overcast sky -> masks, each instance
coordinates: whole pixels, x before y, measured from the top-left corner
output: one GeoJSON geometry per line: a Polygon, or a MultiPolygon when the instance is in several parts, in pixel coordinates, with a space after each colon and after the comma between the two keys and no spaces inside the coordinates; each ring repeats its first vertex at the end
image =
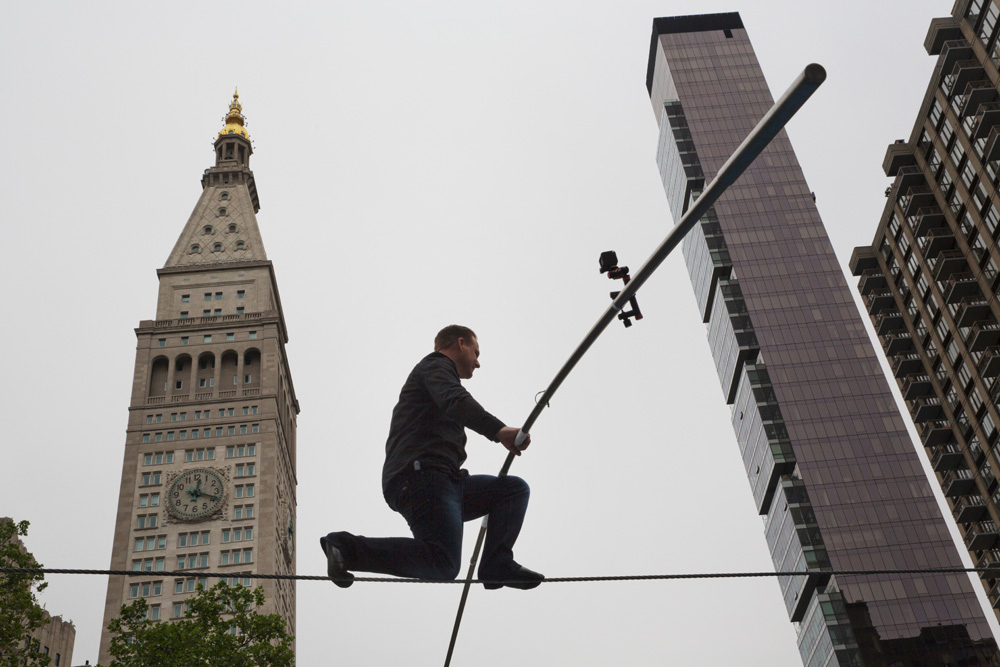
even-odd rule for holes
{"type": "MultiPolygon", "coordinates": [[[[810,61],[825,65],[829,80],[789,125],[789,134],[843,266],[854,246],[871,243],[889,182],[880,169],[887,143],[908,136],[935,61],[921,48],[930,19],[950,13],[948,0],[736,1],[434,2],[221,3],[6,2],[0,22],[0,223],[5,258],[0,267],[6,311],[0,339],[6,362],[0,396],[3,437],[0,513],[33,522],[27,545],[49,567],[108,568],[139,322],[155,316],[157,275],[198,198],[202,170],[214,163],[211,145],[236,84],[249,121],[263,238],[276,271],[290,337],[287,349],[298,398],[298,573],[322,574],[326,567],[316,539],[332,529],[375,535],[406,534],[406,524],[381,499],[380,472],[390,412],[406,375],[444,324],[465,323],[480,333],[482,369],[466,385],[487,408],[513,426],[526,418],[534,400],[607,305],[612,284],[597,271],[599,252],[610,249],[636,270],[673,225],[655,165],[657,127],[644,84],[653,17],[739,10],[775,98],[810,61]]],[[[645,319],[628,330],[613,324],[572,375],[532,431],[533,446],[512,468],[532,485],[532,503],[515,553],[519,561],[552,577],[763,570],[772,568],[682,258],[676,253],[638,294],[645,319]]],[[[454,660],[455,665],[801,664],[775,580],[546,584],[532,592],[472,590],[454,660]]],[[[298,585],[298,659],[300,665],[442,665],[461,587],[303,582],[298,585]]],[[[74,665],[96,660],[107,579],[53,574],[42,601],[77,625],[74,665]]],[[[493,474],[503,462],[503,448],[471,434],[468,468],[493,474]]],[[[467,526],[465,563],[478,523],[467,526]]]]}

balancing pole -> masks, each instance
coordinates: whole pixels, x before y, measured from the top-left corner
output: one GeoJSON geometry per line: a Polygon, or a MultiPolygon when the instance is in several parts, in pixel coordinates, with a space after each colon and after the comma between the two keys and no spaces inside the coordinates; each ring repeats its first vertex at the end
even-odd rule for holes
{"type": "MultiPolygon", "coordinates": [[[[531,428],[558,388],[596,340],[646,281],[729,186],[733,184],[826,79],[826,70],[816,63],[807,66],[785,93],[764,116],[721,168],[714,178],[644,264],[624,287],[556,375],[534,407],[518,433],[515,443],[518,447],[525,441],[531,428]]],[[[444,667],[449,667],[451,660],[470,586],[468,581],[464,586],[444,667]]],[[[483,519],[466,579],[472,580],[487,528],[488,516],[483,519]]],[[[507,476],[515,455],[510,451],[498,476],[507,476]]]]}

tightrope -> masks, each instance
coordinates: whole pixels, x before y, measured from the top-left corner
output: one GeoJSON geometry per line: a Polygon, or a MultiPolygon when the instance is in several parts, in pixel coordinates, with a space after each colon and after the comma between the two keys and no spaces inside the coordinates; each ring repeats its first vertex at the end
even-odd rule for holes
{"type": "MultiPolygon", "coordinates": [[[[993,567],[965,568],[929,568],[850,570],[817,569],[801,571],[726,572],[572,577],[546,577],[541,584],[563,583],[641,581],[695,579],[790,577],[867,576],[933,574],[964,574],[968,573],[991,574],[1000,579],[1000,565],[993,567]]],[[[209,572],[194,570],[168,571],[146,571],[61,568],[0,568],[0,574],[57,574],[122,576],[148,578],[155,577],[211,578],[322,581],[331,581],[326,575],[299,575],[222,572],[209,572]]],[[[477,579],[460,579],[446,580],[386,577],[356,577],[353,581],[367,583],[450,584],[474,584],[483,582],[477,579]]],[[[508,583],[492,581],[490,583],[508,583]]]]}

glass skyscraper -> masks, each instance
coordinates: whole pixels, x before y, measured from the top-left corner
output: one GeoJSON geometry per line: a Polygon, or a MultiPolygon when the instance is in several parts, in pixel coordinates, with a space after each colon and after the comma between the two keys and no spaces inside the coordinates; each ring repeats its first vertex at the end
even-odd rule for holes
{"type": "MultiPolygon", "coordinates": [[[[909,138],[890,145],[883,165],[886,175],[894,178],[872,246],[857,247],[851,261],[852,272],[860,277],[859,288],[896,379],[974,563],[981,567],[1000,566],[1000,490],[996,476],[1000,471],[1000,431],[1000,304],[996,301],[1000,288],[1000,249],[996,246],[1000,231],[1000,117],[1000,3],[995,0],[960,0],[954,4],[951,16],[932,20],[924,48],[938,60],[909,138]]],[[[1000,571],[981,577],[994,610],[1000,609],[1000,571]]]]}
{"type": "MultiPolygon", "coordinates": [[[[805,665],[1000,664],[997,647],[966,574],[830,576],[825,570],[961,567],[961,562],[880,367],[786,134],[782,132],[686,238],[683,251],[737,440],[776,570],[809,573],[778,580],[790,620],[796,624],[800,654],[805,665]]],[[[646,84],[660,132],[657,160],[673,216],[676,221],[774,102],[738,13],[655,19],[646,84]]]]}

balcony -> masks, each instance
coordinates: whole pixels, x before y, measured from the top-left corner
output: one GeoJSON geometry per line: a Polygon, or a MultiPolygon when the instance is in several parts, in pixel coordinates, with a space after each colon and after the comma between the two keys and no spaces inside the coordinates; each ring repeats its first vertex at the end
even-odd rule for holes
{"type": "Polygon", "coordinates": [[[1000,102],[993,102],[980,106],[977,112],[972,131],[972,139],[975,141],[988,137],[992,129],[1000,123],[1000,102]]]}
{"type": "Polygon", "coordinates": [[[957,523],[971,523],[979,521],[988,515],[986,507],[982,497],[977,493],[955,498],[953,502],[953,515],[957,523]]]}
{"type": "Polygon", "coordinates": [[[922,443],[924,447],[933,447],[951,444],[955,442],[954,432],[949,422],[945,420],[928,421],[919,429],[922,443]]]}
{"type": "Polygon", "coordinates": [[[925,258],[930,259],[934,258],[940,253],[944,251],[953,249],[955,246],[955,239],[954,234],[950,228],[946,227],[941,227],[931,230],[925,238],[920,239],[920,245],[923,251],[925,258]]]}
{"type": "Polygon", "coordinates": [[[908,354],[896,355],[891,361],[891,366],[895,379],[901,379],[911,374],[922,372],[924,368],[920,355],[915,353],[908,354]]]}
{"type": "Polygon", "coordinates": [[[965,60],[961,60],[955,63],[954,67],[951,71],[952,83],[952,91],[959,91],[964,90],[968,83],[985,77],[985,71],[978,59],[970,58],[965,60]]]}
{"type": "Polygon", "coordinates": [[[928,208],[935,204],[935,200],[933,192],[929,186],[925,184],[910,187],[899,201],[905,217],[909,217],[916,214],[922,208],[928,208]]]}
{"type": "Polygon", "coordinates": [[[865,299],[869,315],[874,316],[885,310],[895,307],[895,301],[892,290],[888,289],[882,289],[878,290],[873,290],[865,299]]]}
{"type": "Polygon", "coordinates": [[[989,347],[996,345],[1000,340],[1000,324],[987,321],[973,325],[968,344],[969,350],[975,352],[983,351],[989,347]]]}
{"type": "Polygon", "coordinates": [[[875,319],[875,327],[878,335],[883,336],[905,330],[905,324],[902,314],[894,310],[877,315],[875,319]]]}
{"type": "Polygon", "coordinates": [[[988,302],[982,295],[974,295],[961,300],[956,316],[956,322],[959,327],[969,327],[990,317],[990,311],[988,302]]]}
{"type": "Polygon", "coordinates": [[[995,526],[992,521],[984,521],[973,524],[966,533],[964,540],[967,548],[971,551],[982,551],[994,548],[997,544],[1000,537],[995,526]]]}
{"type": "Polygon", "coordinates": [[[989,578],[991,579],[1000,577],[1000,561],[996,555],[992,552],[987,552],[980,557],[976,562],[976,568],[983,569],[992,570],[992,572],[978,574],[982,578],[989,578]]]}
{"type": "Polygon", "coordinates": [[[859,276],[865,271],[872,270],[877,270],[879,266],[876,252],[871,246],[859,246],[853,250],[849,265],[852,275],[859,276]]]}
{"type": "Polygon", "coordinates": [[[889,356],[909,352],[914,348],[913,342],[911,336],[907,333],[885,336],[882,339],[885,354],[889,356]]]}
{"type": "Polygon", "coordinates": [[[935,397],[928,397],[915,400],[910,408],[914,423],[922,423],[934,420],[939,420],[943,415],[943,410],[939,400],[935,397]]]}
{"type": "Polygon", "coordinates": [[[940,70],[943,74],[952,72],[957,62],[966,60],[974,54],[971,46],[965,39],[956,39],[944,42],[941,48],[941,55],[939,59],[940,70]]]}
{"type": "Polygon", "coordinates": [[[979,494],[975,491],[976,487],[975,482],[970,473],[967,469],[959,469],[959,470],[947,472],[942,477],[941,483],[946,497],[952,498],[969,496],[974,493],[979,494]]]}
{"type": "Polygon", "coordinates": [[[980,294],[978,284],[976,280],[971,273],[961,273],[952,275],[945,284],[944,293],[945,302],[951,304],[958,303],[961,299],[975,295],[980,294]]]}
{"type": "MultiPolygon", "coordinates": [[[[913,147],[907,144],[905,140],[898,140],[888,146],[883,162],[883,171],[887,176],[894,177],[898,175],[901,169],[911,169],[916,168],[916,160],[914,154],[913,147]]],[[[897,184],[894,183],[893,188],[898,192],[897,184]]]]}
{"type": "Polygon", "coordinates": [[[985,349],[979,363],[979,369],[982,376],[986,378],[997,377],[1000,373],[1000,347],[996,346],[992,346],[985,349]]]}
{"type": "Polygon", "coordinates": [[[992,161],[1000,158],[1000,124],[991,128],[987,138],[986,146],[984,150],[984,162],[992,161]]]}
{"type": "Polygon", "coordinates": [[[942,445],[936,450],[931,459],[932,466],[935,472],[945,472],[967,467],[967,463],[964,455],[960,447],[956,444],[942,445]]]}
{"type": "Polygon", "coordinates": [[[1000,610],[1000,582],[999,582],[993,586],[988,593],[988,597],[991,602],[992,606],[995,610],[1000,610]]]}
{"type": "Polygon", "coordinates": [[[968,265],[962,250],[958,249],[948,249],[940,252],[934,261],[933,274],[935,281],[942,282],[957,273],[965,273],[969,272],[968,265]]]}
{"type": "Polygon", "coordinates": [[[924,236],[933,229],[940,228],[947,225],[944,215],[938,206],[934,205],[926,206],[917,209],[913,216],[912,226],[914,234],[917,238],[924,236]]]}
{"type": "Polygon", "coordinates": [[[987,79],[980,79],[967,84],[964,91],[965,103],[960,112],[960,116],[965,117],[975,114],[983,104],[994,102],[997,98],[997,92],[991,81],[987,79]]]}
{"type": "Polygon", "coordinates": [[[887,287],[887,283],[885,278],[880,269],[870,269],[862,272],[859,284],[859,291],[864,296],[876,289],[883,289],[887,287]]]}
{"type": "Polygon", "coordinates": [[[902,384],[901,391],[905,400],[916,400],[916,399],[934,395],[934,390],[930,377],[924,374],[914,374],[906,378],[902,384]]]}

